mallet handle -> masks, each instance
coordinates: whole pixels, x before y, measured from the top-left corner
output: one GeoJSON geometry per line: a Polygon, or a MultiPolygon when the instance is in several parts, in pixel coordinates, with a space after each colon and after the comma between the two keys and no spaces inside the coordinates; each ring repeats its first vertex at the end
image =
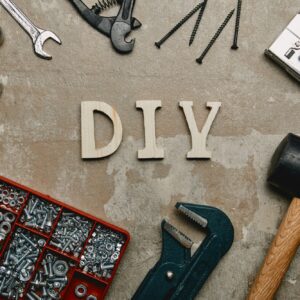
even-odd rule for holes
{"type": "Polygon", "coordinates": [[[273,299],[278,288],[297,250],[300,243],[300,199],[294,198],[288,210],[288,211],[281,224],[277,234],[266,257],[262,267],[254,282],[247,299],[250,300],[269,300],[273,299]]]}

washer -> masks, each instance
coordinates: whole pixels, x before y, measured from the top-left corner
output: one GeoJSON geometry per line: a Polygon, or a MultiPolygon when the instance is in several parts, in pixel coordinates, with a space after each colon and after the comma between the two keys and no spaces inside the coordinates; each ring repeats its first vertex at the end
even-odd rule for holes
{"type": "Polygon", "coordinates": [[[93,295],[89,295],[86,299],[87,300],[98,300],[98,298],[97,297],[93,295]]]}
{"type": "Polygon", "coordinates": [[[14,214],[13,214],[9,212],[7,213],[4,214],[4,219],[7,223],[8,222],[12,223],[15,219],[15,218],[14,214]]]}
{"type": "Polygon", "coordinates": [[[86,296],[87,292],[87,287],[85,285],[81,284],[80,284],[76,286],[75,290],[75,294],[78,298],[82,298],[86,296]]]}
{"type": "Polygon", "coordinates": [[[11,224],[8,222],[2,222],[0,225],[0,232],[5,233],[3,234],[8,234],[10,232],[11,228],[11,224]]]}
{"type": "Polygon", "coordinates": [[[55,275],[60,276],[65,276],[67,273],[69,269],[68,263],[62,260],[57,260],[53,265],[53,271],[55,275]]]}

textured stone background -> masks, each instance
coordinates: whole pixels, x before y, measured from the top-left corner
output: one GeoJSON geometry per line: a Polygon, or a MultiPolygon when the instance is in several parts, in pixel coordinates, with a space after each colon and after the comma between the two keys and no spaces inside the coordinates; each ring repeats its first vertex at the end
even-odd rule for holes
{"type": "MultiPolygon", "coordinates": [[[[79,17],[68,1],[54,0],[16,0],[17,4],[41,27],[55,31],[63,41],[62,47],[50,42],[45,47],[55,58],[50,62],[37,58],[33,53],[30,39],[4,10],[0,7],[0,22],[5,34],[5,43],[0,49],[0,80],[4,87],[0,102],[0,170],[1,174],[125,228],[132,233],[132,241],[107,299],[130,299],[143,277],[158,259],[161,249],[160,222],[165,216],[197,241],[201,237],[174,214],[174,205],[178,200],[221,207],[231,218],[236,230],[235,242],[231,250],[218,266],[196,299],[244,299],[289,203],[287,198],[272,191],[266,184],[266,173],[272,153],[279,142],[290,131],[299,133],[300,123],[299,113],[300,101],[298,84],[263,56],[263,52],[300,9],[300,0],[244,1],[240,38],[240,51],[230,51],[234,22],[230,23],[201,67],[194,62],[229,11],[236,6],[236,1],[224,1],[210,0],[200,31],[192,48],[188,47],[189,36],[194,24],[194,19],[189,22],[159,51],[152,44],[198,2],[194,0],[158,1],[137,0],[135,14],[143,23],[143,27],[132,34],[136,37],[136,46],[131,56],[120,56],[112,50],[108,39],[92,29],[79,17]],[[80,158],[80,103],[84,100],[104,101],[117,108],[124,126],[124,141],[116,154],[107,159],[83,162],[80,158]],[[185,156],[190,147],[190,139],[184,117],[178,106],[179,100],[193,100],[199,126],[203,124],[208,112],[205,108],[206,101],[222,101],[223,106],[211,131],[208,144],[213,153],[212,161],[186,161],[185,156]],[[156,162],[141,162],[136,159],[138,148],[143,147],[143,121],[141,112],[135,109],[135,100],[162,99],[163,107],[157,114],[157,132],[159,143],[166,151],[166,159],[156,162]]],[[[299,270],[300,257],[298,252],[278,294],[277,299],[300,299],[299,270]]],[[[104,145],[110,139],[112,131],[110,122],[99,115],[96,119],[98,146],[104,145]]]]}

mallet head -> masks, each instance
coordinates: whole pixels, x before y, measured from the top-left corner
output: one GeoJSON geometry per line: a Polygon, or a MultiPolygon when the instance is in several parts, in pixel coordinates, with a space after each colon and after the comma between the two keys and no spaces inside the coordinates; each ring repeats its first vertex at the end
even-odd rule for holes
{"type": "Polygon", "coordinates": [[[300,137],[296,135],[290,133],[281,143],[277,149],[272,159],[271,167],[269,172],[268,181],[269,183],[278,188],[284,192],[294,197],[300,197],[300,137]]]}

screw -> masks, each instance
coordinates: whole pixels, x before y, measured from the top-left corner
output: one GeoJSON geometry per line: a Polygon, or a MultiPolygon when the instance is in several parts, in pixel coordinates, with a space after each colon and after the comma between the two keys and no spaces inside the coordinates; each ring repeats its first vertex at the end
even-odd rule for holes
{"type": "Polygon", "coordinates": [[[241,10],[242,6],[242,0],[238,0],[237,7],[237,11],[235,27],[234,39],[233,44],[231,48],[231,49],[236,50],[239,48],[238,45],[238,39],[240,23],[241,10]]]}
{"type": "Polygon", "coordinates": [[[203,4],[199,12],[199,14],[194,27],[190,38],[189,45],[190,46],[191,46],[194,40],[196,35],[201,21],[206,7],[207,3],[208,0],[204,0],[203,4]]]}
{"type": "Polygon", "coordinates": [[[179,22],[159,41],[154,43],[157,48],[160,48],[162,44],[174,34],[183,24],[187,21],[203,6],[203,2],[199,4],[192,10],[179,22]]]}
{"type": "Polygon", "coordinates": [[[218,29],[217,31],[211,40],[208,45],[199,58],[196,59],[196,62],[200,64],[202,64],[204,58],[209,51],[210,49],[216,41],[221,33],[228,23],[232,16],[235,10],[233,9],[227,16],[223,23],[221,25],[218,29]]]}

